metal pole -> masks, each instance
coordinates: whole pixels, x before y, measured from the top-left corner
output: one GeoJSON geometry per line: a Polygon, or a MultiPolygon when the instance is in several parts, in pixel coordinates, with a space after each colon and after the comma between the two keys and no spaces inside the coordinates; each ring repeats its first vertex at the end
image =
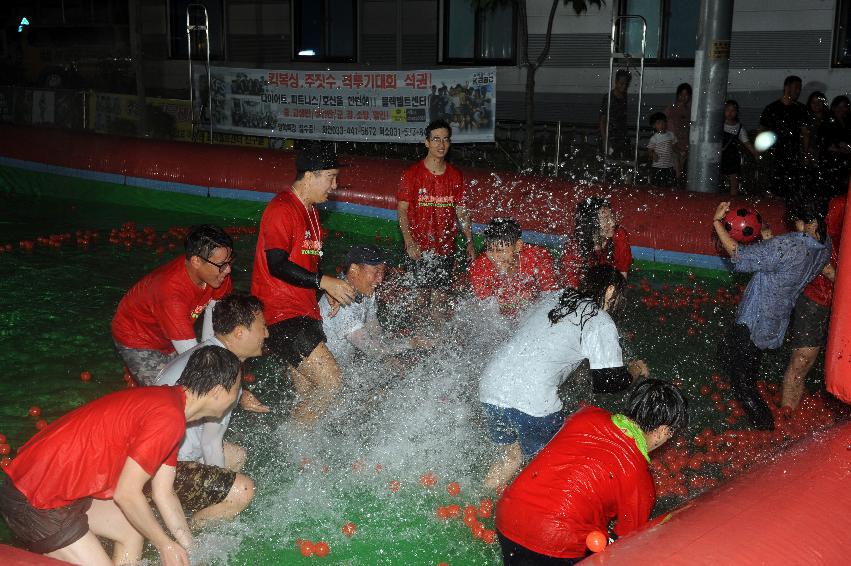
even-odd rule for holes
{"type": "Polygon", "coordinates": [[[727,96],[727,88],[733,9],[734,0],[701,0],[701,7],[695,56],[693,93],[688,165],[688,190],[699,192],[717,192],[721,185],[720,162],[724,102],[727,96]]]}
{"type": "Polygon", "coordinates": [[[562,122],[558,120],[556,128],[555,158],[554,163],[554,172],[556,177],[558,176],[560,164],[560,147],[561,143],[562,127],[562,122]]]}

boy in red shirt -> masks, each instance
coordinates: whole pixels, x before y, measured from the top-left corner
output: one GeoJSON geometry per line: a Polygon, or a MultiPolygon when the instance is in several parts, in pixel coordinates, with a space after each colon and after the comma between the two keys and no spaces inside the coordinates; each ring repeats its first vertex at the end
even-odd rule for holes
{"type": "Polygon", "coordinates": [[[336,187],[340,164],[331,144],[312,143],[299,152],[296,162],[296,178],[292,185],[274,197],[262,215],[254,260],[251,293],[262,301],[269,334],[265,344],[270,353],[281,359],[289,368],[298,400],[291,413],[293,420],[302,423],[313,423],[322,415],[341,387],[341,373],[333,355],[327,347],[318,302],[318,293],[325,292],[337,303],[348,306],[353,300],[356,293],[349,283],[335,277],[321,274],[319,270],[323,238],[319,215],[314,205],[325,202],[336,187]]]}
{"type": "Polygon", "coordinates": [[[183,373],[175,386],[126,389],[95,400],[61,417],[38,433],[23,446],[5,471],[7,476],[0,485],[0,512],[16,537],[29,550],[73,563],[95,566],[134,563],[140,559],[146,538],[157,548],[163,565],[189,565],[187,550],[193,542],[181,504],[173,490],[178,449],[188,421],[220,418],[236,401],[240,386],[240,361],[234,354],[219,346],[204,346],[191,356],[183,373]],[[143,486],[150,480],[156,507],[174,539],[161,528],[143,493],[143,486]],[[112,561],[98,540],[99,536],[115,541],[112,561]]]}
{"type": "Polygon", "coordinates": [[[803,395],[806,378],[817,358],[822,346],[826,343],[828,332],[835,274],[837,264],[846,204],[846,195],[838,195],[830,200],[824,226],[832,244],[830,263],[805,288],[796,302],[790,326],[789,341],[793,349],[783,379],[781,407],[788,411],[794,411],[798,406],[803,395]]]}
{"type": "Polygon", "coordinates": [[[616,519],[614,535],[625,536],[646,524],[655,503],[655,488],[648,465],[650,452],[662,445],[677,432],[685,430],[688,424],[687,401],[675,386],[657,379],[647,379],[635,387],[629,399],[627,414],[611,414],[599,408],[589,407],[580,410],[567,419],[563,427],[518,476],[505,492],[496,507],[496,523],[505,565],[559,564],[574,565],[586,556],[586,536],[593,531],[607,532],[610,520],[616,519]]]}
{"type": "Polygon", "coordinates": [[[512,218],[494,218],[484,232],[484,253],[478,256],[473,263],[470,270],[470,277],[473,290],[477,298],[484,299],[495,297],[502,313],[511,316],[517,315],[523,307],[536,299],[542,292],[556,289],[556,284],[552,257],[544,248],[526,244],[521,239],[521,230],[519,224],[512,218]]]}
{"type": "Polygon", "coordinates": [[[470,217],[463,205],[464,188],[462,173],[445,160],[451,141],[451,126],[444,120],[434,120],[425,128],[425,143],[428,153],[424,159],[408,168],[402,176],[397,194],[397,208],[399,224],[405,247],[419,291],[417,301],[418,311],[430,306],[432,316],[441,319],[447,318],[448,292],[452,284],[454,265],[455,238],[459,222],[465,239],[468,261],[475,260],[470,217]]]}
{"type": "Polygon", "coordinates": [[[212,337],[211,307],[233,289],[230,274],[233,261],[232,238],[219,227],[210,225],[199,225],[191,229],[184,242],[185,254],[156,269],[136,283],[125,295],[119,304],[111,325],[113,339],[118,353],[137,382],[142,385],[153,385],[159,373],[172,357],[197,345],[194,325],[197,318],[204,314],[202,340],[212,337]]]}
{"type": "Polygon", "coordinates": [[[565,248],[559,261],[560,286],[577,288],[584,272],[591,266],[604,264],[612,266],[626,278],[632,262],[632,256],[628,232],[616,223],[611,205],[607,199],[596,197],[589,197],[578,204],[575,214],[575,227],[573,240],[565,248]]]}

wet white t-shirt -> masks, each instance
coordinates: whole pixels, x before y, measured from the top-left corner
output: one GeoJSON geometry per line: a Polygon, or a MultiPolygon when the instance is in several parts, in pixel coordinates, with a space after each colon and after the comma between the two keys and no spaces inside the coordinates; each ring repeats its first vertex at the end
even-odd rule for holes
{"type": "Polygon", "coordinates": [[[610,316],[602,310],[586,321],[581,330],[579,325],[581,313],[590,311],[594,304],[585,300],[576,313],[563,317],[556,325],[549,322],[548,313],[558,305],[561,290],[545,294],[524,316],[516,333],[496,353],[488,364],[480,381],[479,396],[481,402],[507,408],[513,408],[535,417],[542,417],[561,410],[562,403],[558,395],[558,388],[564,380],[584,359],[588,359],[591,369],[615,368],[624,366],[616,327],[610,316]]]}
{"type": "Polygon", "coordinates": [[[323,328],[327,339],[326,344],[340,366],[349,363],[357,348],[348,338],[352,334],[370,324],[378,326],[377,309],[375,295],[363,298],[360,302],[353,302],[347,306],[341,306],[334,317],[329,317],[330,306],[327,300],[327,295],[323,295],[319,302],[320,313],[322,317],[323,328]]]}

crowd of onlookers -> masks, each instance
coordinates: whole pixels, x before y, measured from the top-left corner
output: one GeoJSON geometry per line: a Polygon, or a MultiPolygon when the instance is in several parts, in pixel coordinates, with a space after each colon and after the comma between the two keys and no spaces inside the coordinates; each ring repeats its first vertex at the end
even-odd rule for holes
{"type": "MultiPolygon", "coordinates": [[[[720,155],[721,176],[725,187],[733,196],[739,192],[743,175],[750,168],[758,167],[764,182],[760,183],[765,192],[784,198],[800,196],[825,200],[847,190],[851,160],[851,126],[848,121],[851,104],[847,95],[837,95],[829,102],[823,91],[810,92],[805,105],[798,101],[802,91],[802,78],[792,75],[784,80],[782,95],[763,109],[758,125],[751,125],[751,133],[758,135],[764,132],[769,136],[758,152],[750,138],[748,125],[739,121],[739,103],[731,98],[725,102],[720,155]]],[[[687,175],[692,89],[688,83],[677,86],[674,102],[662,112],[653,112],[648,119],[653,132],[646,147],[652,171],[650,181],[654,186],[669,187],[684,186],[687,175]]],[[[627,95],[631,76],[626,69],[617,71],[611,93],[604,95],[600,109],[599,126],[603,149],[612,159],[630,158],[634,150],[627,122],[627,95]]]]}

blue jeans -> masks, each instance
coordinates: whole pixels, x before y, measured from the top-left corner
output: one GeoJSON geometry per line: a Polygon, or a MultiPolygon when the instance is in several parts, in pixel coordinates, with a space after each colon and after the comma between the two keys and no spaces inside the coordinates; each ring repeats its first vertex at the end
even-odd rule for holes
{"type": "Polygon", "coordinates": [[[498,445],[506,445],[519,442],[524,458],[531,458],[552,439],[564,423],[564,418],[561,412],[557,412],[541,417],[534,417],[516,409],[481,403],[487,419],[488,427],[492,440],[498,445]]]}

